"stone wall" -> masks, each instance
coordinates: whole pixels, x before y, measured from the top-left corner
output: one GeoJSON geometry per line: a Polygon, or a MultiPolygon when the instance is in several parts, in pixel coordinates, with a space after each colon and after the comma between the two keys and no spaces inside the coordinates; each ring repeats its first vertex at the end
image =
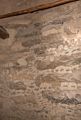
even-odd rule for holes
{"type": "Polygon", "coordinates": [[[10,34],[9,38],[4,40],[0,39],[0,120],[81,120],[81,3],[80,1],[72,3],[54,8],[27,15],[20,16],[2,20],[0,20],[0,24],[4,26],[10,34]]]}

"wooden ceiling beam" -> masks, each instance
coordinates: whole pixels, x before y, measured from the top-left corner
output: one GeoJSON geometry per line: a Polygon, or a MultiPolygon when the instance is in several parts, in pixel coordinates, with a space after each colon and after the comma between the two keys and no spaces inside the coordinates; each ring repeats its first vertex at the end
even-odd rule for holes
{"type": "Polygon", "coordinates": [[[48,3],[42,4],[29,8],[26,9],[13,12],[1,15],[0,14],[0,19],[11,17],[17,16],[25,14],[32,13],[42,10],[48,9],[51,8],[62,5],[68,3],[78,1],[80,0],[58,0],[48,3]]]}

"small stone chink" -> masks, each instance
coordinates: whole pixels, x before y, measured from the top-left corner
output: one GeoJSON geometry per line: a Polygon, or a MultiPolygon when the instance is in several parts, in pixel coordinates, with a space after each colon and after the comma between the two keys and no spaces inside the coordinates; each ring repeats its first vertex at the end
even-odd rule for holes
{"type": "Polygon", "coordinates": [[[9,34],[6,29],[2,26],[0,26],[0,38],[5,39],[9,38],[9,34]]]}

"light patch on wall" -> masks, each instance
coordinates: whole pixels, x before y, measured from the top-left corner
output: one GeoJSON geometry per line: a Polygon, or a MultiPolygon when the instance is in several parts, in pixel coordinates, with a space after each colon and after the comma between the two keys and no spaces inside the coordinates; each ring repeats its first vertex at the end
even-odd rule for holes
{"type": "Polygon", "coordinates": [[[24,66],[27,65],[27,60],[26,62],[25,58],[21,58],[20,59],[19,58],[17,62],[20,66],[24,66]]]}
{"type": "Polygon", "coordinates": [[[60,89],[63,90],[81,90],[81,83],[69,82],[61,82],[61,84],[60,89]]]}
{"type": "Polygon", "coordinates": [[[51,28],[53,29],[50,29],[46,31],[42,31],[42,35],[44,36],[48,36],[49,35],[58,33],[58,32],[55,28],[51,28]]]}
{"type": "Polygon", "coordinates": [[[31,22],[31,20],[14,20],[16,21],[12,21],[8,24],[11,25],[19,25],[17,24],[22,25],[29,25],[31,22]]]}

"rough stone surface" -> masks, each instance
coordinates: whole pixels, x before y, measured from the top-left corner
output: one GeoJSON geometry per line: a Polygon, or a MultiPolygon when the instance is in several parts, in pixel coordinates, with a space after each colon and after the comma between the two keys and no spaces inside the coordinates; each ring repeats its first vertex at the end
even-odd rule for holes
{"type": "MultiPolygon", "coordinates": [[[[9,34],[9,38],[4,40],[0,39],[0,120],[81,120],[81,25],[81,1],[77,1],[79,2],[72,3],[54,8],[27,15],[1,20],[0,23],[2,25],[6,28],[9,34]]],[[[17,0],[19,6],[23,2],[17,0]]],[[[24,1],[23,6],[25,2],[26,4],[26,0],[22,0],[24,1]]]]}

